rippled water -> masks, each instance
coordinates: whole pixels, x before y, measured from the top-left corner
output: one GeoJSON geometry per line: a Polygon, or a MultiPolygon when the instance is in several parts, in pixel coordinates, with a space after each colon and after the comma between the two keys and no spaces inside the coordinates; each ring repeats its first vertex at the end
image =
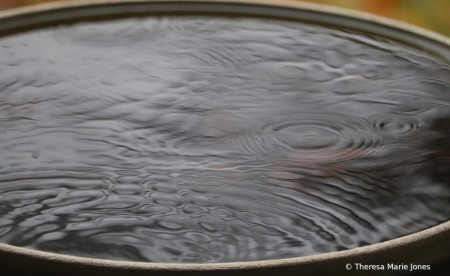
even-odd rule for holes
{"type": "Polygon", "coordinates": [[[263,19],[239,18],[168,17],[159,18],[125,19],[99,23],[82,23],[39,30],[0,38],[0,242],[23,247],[72,255],[111,259],[154,262],[222,262],[262,260],[302,256],[348,249],[392,239],[433,226],[450,218],[450,67],[438,58],[385,39],[312,25],[263,19]]]}

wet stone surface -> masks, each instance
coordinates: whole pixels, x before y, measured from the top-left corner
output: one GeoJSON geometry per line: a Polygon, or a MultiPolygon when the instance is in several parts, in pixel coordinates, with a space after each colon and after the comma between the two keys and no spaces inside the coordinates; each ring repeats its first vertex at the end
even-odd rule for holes
{"type": "Polygon", "coordinates": [[[151,262],[224,262],[264,260],[303,256],[348,249],[393,239],[431,227],[449,219],[450,213],[450,67],[438,58],[392,41],[314,25],[263,19],[239,18],[169,17],[126,19],[98,23],[81,23],[38,30],[0,38],[0,242],[39,250],[86,257],[151,262]]]}

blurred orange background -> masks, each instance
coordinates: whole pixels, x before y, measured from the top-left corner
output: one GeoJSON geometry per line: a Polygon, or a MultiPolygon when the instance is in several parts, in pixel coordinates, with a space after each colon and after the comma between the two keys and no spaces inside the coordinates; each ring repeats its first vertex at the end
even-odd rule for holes
{"type": "MultiPolygon", "coordinates": [[[[326,4],[357,10],[363,11],[391,18],[421,26],[428,29],[450,36],[450,0],[307,0],[304,2],[310,2],[326,4]]],[[[63,1],[65,0],[0,0],[0,10],[45,2],[63,1]]]]}

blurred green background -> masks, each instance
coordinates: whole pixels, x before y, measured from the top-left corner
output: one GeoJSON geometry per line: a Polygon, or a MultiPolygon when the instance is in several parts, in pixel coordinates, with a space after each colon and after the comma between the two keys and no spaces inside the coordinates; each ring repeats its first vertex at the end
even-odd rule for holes
{"type": "MultiPolygon", "coordinates": [[[[326,4],[357,10],[363,11],[383,16],[414,24],[450,36],[450,0],[307,0],[304,2],[310,2],[326,4]]],[[[0,10],[45,2],[63,1],[65,0],[0,0],[0,10]]]]}

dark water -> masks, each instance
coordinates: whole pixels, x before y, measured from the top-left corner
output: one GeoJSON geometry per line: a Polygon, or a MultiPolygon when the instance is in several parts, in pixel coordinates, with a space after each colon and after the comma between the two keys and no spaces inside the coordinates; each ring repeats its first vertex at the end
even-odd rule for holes
{"type": "Polygon", "coordinates": [[[166,17],[160,18],[134,19],[56,27],[0,38],[0,242],[50,252],[109,259],[155,262],[222,262],[262,260],[303,256],[353,248],[395,238],[433,226],[450,219],[450,68],[438,58],[391,41],[313,25],[249,18],[166,17]]]}

